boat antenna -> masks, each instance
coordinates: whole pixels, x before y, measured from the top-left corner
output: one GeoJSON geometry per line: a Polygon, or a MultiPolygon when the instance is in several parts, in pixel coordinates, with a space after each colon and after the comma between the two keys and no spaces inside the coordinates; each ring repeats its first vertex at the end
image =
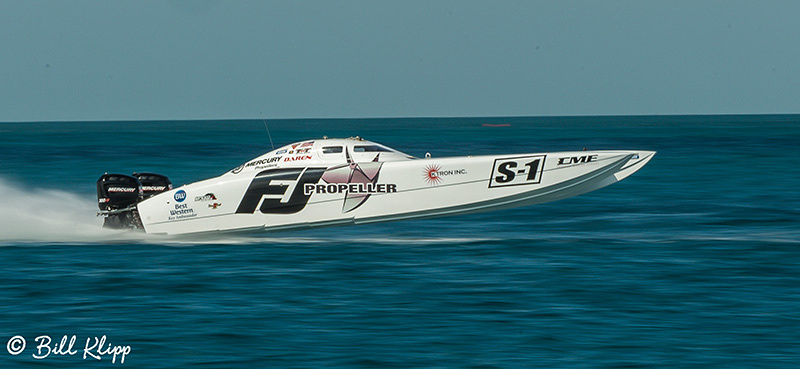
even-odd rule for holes
{"type": "Polygon", "coordinates": [[[270,142],[271,145],[273,150],[275,149],[273,141],[268,126],[266,119],[262,119],[263,123],[264,122],[266,130],[267,130],[270,142]]]}

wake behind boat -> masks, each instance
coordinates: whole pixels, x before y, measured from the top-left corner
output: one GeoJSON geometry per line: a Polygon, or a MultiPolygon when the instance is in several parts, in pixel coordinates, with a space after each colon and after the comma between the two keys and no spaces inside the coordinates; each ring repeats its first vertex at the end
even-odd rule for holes
{"type": "Polygon", "coordinates": [[[323,139],[298,142],[267,153],[243,164],[218,177],[182,186],[174,190],[168,177],[151,173],[136,173],[132,176],[105,173],[97,182],[98,201],[105,228],[139,229],[148,233],[171,234],[257,230],[281,230],[390,221],[482,212],[524,206],[553,201],[586,193],[620,181],[642,168],[655,155],[654,151],[589,151],[427,158],[416,158],[379,144],[355,137],[346,139],[323,139]]]}

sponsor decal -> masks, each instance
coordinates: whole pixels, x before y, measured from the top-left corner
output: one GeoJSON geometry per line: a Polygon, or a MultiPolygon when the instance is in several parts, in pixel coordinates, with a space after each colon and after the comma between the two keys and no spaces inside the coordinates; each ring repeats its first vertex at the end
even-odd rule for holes
{"type": "Polygon", "coordinates": [[[424,177],[426,181],[429,185],[436,185],[440,183],[442,179],[438,175],[438,171],[441,169],[439,165],[435,164],[432,164],[427,166],[424,170],[424,177]]]}
{"type": "Polygon", "coordinates": [[[307,196],[315,193],[326,194],[336,194],[340,193],[353,194],[393,193],[397,192],[397,185],[395,184],[354,183],[332,183],[328,184],[306,184],[304,187],[304,192],[307,196]]]}
{"type": "MultiPolygon", "coordinates": [[[[311,148],[300,148],[294,149],[294,148],[290,150],[288,149],[284,149],[277,152],[276,151],[276,155],[279,154],[286,154],[290,155],[297,154],[303,154],[311,152],[311,148]]],[[[293,145],[293,147],[297,147],[299,145],[293,145]]]]}
{"type": "Polygon", "coordinates": [[[197,202],[206,201],[210,201],[217,200],[217,197],[212,193],[207,193],[206,195],[200,196],[195,197],[194,201],[197,202]]]}
{"type": "Polygon", "coordinates": [[[252,161],[241,165],[233,169],[230,173],[236,174],[240,173],[243,169],[252,167],[259,168],[263,166],[268,166],[268,164],[275,164],[270,166],[276,166],[282,157],[283,156],[275,156],[270,158],[257,160],[252,161]]]}
{"type": "Polygon", "coordinates": [[[209,204],[208,207],[212,209],[216,209],[221,206],[223,205],[220,203],[211,203],[213,204],[209,204]]]}
{"type": "Polygon", "coordinates": [[[136,192],[138,188],[132,187],[109,187],[107,191],[107,192],[112,193],[129,193],[136,192]]]}
{"type": "Polygon", "coordinates": [[[293,144],[287,147],[276,152],[276,154],[300,154],[309,153],[315,141],[307,141],[309,142],[297,143],[293,144]]]}
{"type": "Polygon", "coordinates": [[[173,209],[169,210],[170,215],[167,220],[176,220],[189,218],[197,216],[197,213],[195,213],[194,209],[190,208],[188,204],[175,204],[173,209]]]}
{"type": "Polygon", "coordinates": [[[590,163],[596,161],[599,155],[595,154],[593,155],[588,155],[573,157],[563,157],[558,159],[557,165],[562,165],[583,164],[590,163]]]}
{"type": "Polygon", "coordinates": [[[343,204],[342,212],[347,213],[356,209],[365,203],[373,193],[393,193],[397,192],[397,184],[379,184],[378,179],[382,163],[378,161],[379,155],[378,153],[371,162],[359,163],[355,163],[346,148],[345,153],[347,164],[330,168],[323,174],[322,179],[327,185],[320,184],[319,187],[315,186],[313,192],[318,193],[345,193],[343,204]]]}
{"type": "Polygon", "coordinates": [[[258,210],[262,213],[269,214],[292,214],[303,210],[308,203],[311,196],[315,194],[344,194],[342,212],[346,213],[354,210],[363,204],[371,195],[381,193],[397,193],[397,184],[378,183],[378,177],[382,164],[376,160],[366,163],[356,163],[352,161],[348,151],[345,151],[348,163],[343,165],[329,168],[316,168],[312,167],[272,169],[263,171],[257,174],[246,191],[236,211],[241,214],[251,214],[258,210]]]}
{"type": "Polygon", "coordinates": [[[182,202],[186,199],[187,195],[185,191],[183,190],[178,190],[174,195],[174,199],[178,202],[182,202]]]}
{"type": "Polygon", "coordinates": [[[317,183],[325,172],[325,168],[286,168],[282,169],[271,169],[260,172],[254,178],[244,195],[235,213],[254,213],[258,209],[261,213],[270,214],[292,214],[301,211],[306,205],[310,197],[303,192],[304,185],[311,183],[317,183]]]}
{"type": "Polygon", "coordinates": [[[287,162],[299,161],[308,160],[312,159],[312,156],[308,155],[303,155],[301,156],[291,157],[287,157],[282,161],[287,162]]]}
{"type": "Polygon", "coordinates": [[[166,186],[143,186],[143,191],[158,191],[160,192],[168,190],[168,187],[166,186]]]}
{"type": "Polygon", "coordinates": [[[467,174],[466,169],[450,169],[444,170],[437,164],[432,164],[425,167],[423,173],[423,177],[428,184],[432,186],[437,185],[441,183],[443,177],[458,175],[463,175],[467,174]]]}
{"type": "Polygon", "coordinates": [[[533,155],[529,156],[502,158],[495,159],[489,184],[489,188],[503,187],[508,186],[536,184],[540,184],[546,155],[533,155]]]}

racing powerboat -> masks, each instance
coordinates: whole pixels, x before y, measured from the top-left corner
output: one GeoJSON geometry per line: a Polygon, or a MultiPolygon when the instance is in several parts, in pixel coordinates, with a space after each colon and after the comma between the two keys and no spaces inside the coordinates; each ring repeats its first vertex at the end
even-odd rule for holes
{"type": "Polygon", "coordinates": [[[620,181],[642,168],[655,155],[654,151],[587,151],[431,158],[416,158],[380,144],[355,137],[344,139],[325,139],[302,141],[279,148],[242,164],[218,177],[174,188],[167,176],[151,173],[136,173],[132,176],[106,173],[97,182],[98,203],[105,228],[136,229],[159,234],[185,234],[207,232],[298,229],[311,227],[362,224],[489,211],[530,205],[558,200],[586,193],[620,181]]]}

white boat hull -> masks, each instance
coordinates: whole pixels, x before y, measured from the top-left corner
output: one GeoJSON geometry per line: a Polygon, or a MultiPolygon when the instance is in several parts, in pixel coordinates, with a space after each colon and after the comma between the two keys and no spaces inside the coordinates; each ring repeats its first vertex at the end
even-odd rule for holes
{"type": "Polygon", "coordinates": [[[656,153],[651,151],[589,151],[381,161],[377,155],[349,154],[352,146],[345,146],[346,161],[333,163],[317,150],[328,141],[318,141],[306,155],[287,156],[276,150],[219,177],[183,186],[142,201],[137,206],[144,230],[149,233],[176,234],[254,230],[280,230],[413,219],[488,211],[524,206],[559,200],[592,191],[620,181],[643,167],[656,153]]]}

